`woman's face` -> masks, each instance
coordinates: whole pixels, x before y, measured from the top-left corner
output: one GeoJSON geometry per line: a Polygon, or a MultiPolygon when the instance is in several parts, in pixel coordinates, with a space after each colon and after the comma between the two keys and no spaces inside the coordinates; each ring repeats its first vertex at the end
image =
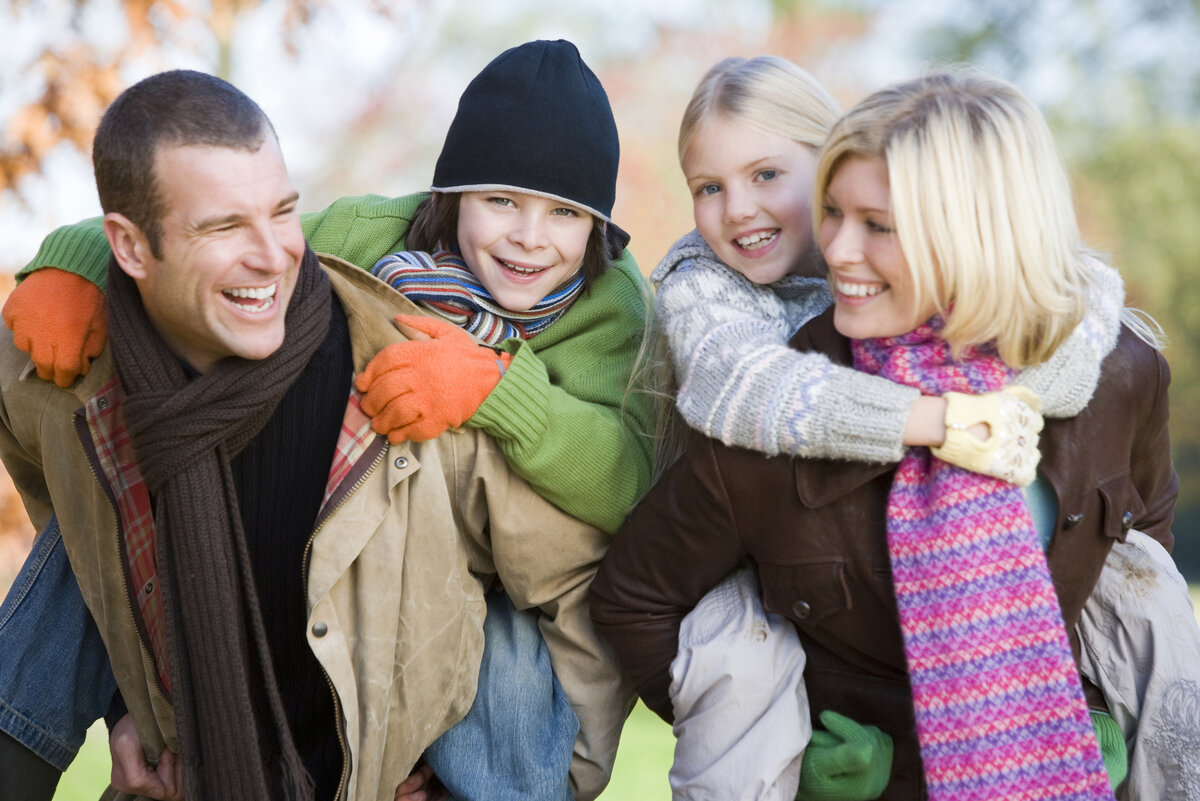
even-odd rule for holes
{"type": "Polygon", "coordinates": [[[852,157],[844,160],[834,173],[824,197],[824,218],[818,235],[821,248],[830,272],[830,280],[835,296],[834,325],[840,333],[853,339],[889,337],[907,333],[933,316],[937,310],[933,297],[918,307],[911,273],[892,223],[887,165],[885,159],[852,157]]]}
{"type": "Polygon", "coordinates": [[[816,156],[809,147],[780,135],[767,133],[720,114],[705,121],[697,129],[681,164],[693,199],[694,219],[698,230],[720,260],[756,284],[772,283],[806,266],[814,246],[811,217],[816,156]]]}
{"type": "Polygon", "coordinates": [[[500,306],[512,311],[527,311],[574,275],[581,267],[593,226],[593,216],[584,210],[545,197],[512,191],[464,192],[460,201],[457,232],[458,245],[465,263],[500,306]]]}

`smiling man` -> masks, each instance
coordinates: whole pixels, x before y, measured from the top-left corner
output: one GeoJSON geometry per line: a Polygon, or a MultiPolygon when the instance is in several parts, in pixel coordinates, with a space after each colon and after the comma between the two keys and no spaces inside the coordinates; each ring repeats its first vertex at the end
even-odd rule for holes
{"type": "MultiPolygon", "coordinates": [[[[506,536],[542,555],[529,571],[504,583],[527,607],[529,589],[570,571],[538,543],[541,535],[598,539],[601,533],[555,509],[510,472],[497,445],[477,430],[453,431],[431,442],[388,446],[359,408],[351,379],[380,348],[401,338],[390,319],[416,308],[359,268],[312,252],[304,242],[291,183],[273,129],[260,108],[233,86],[199,72],[177,71],[153,76],[124,91],[105,114],[94,142],[94,160],[111,259],[108,270],[109,343],[86,377],[65,388],[41,378],[7,332],[0,346],[0,452],[38,529],[60,533],[83,598],[104,640],[119,692],[110,711],[114,790],[160,798],[313,799],[390,799],[415,786],[407,778],[426,746],[465,713],[473,700],[482,651],[483,585],[493,577],[489,538],[506,536]]],[[[11,649],[5,667],[30,659],[11,649]]],[[[53,666],[30,661],[28,676],[53,666]]]]}

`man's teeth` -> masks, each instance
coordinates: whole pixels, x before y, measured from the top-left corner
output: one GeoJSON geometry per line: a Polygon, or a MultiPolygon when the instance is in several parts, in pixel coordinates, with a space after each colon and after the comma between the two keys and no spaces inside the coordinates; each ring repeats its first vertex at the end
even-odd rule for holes
{"type": "Polygon", "coordinates": [[[250,288],[238,288],[225,290],[225,293],[236,298],[240,298],[258,300],[262,300],[274,297],[277,287],[276,283],[266,287],[250,288]]]}
{"type": "Polygon", "coordinates": [[[252,313],[262,313],[273,307],[275,300],[277,283],[266,287],[249,287],[224,290],[224,294],[235,300],[242,310],[252,313]],[[236,301],[252,301],[249,303],[236,301]]]}
{"type": "Polygon", "coordinates": [[[869,284],[837,282],[837,291],[841,294],[853,297],[868,297],[876,295],[884,290],[883,286],[869,284]]]}
{"type": "Polygon", "coordinates": [[[735,238],[735,241],[739,247],[748,250],[754,250],[764,246],[774,240],[778,234],[778,230],[767,232],[758,232],[742,237],[735,238]]]}

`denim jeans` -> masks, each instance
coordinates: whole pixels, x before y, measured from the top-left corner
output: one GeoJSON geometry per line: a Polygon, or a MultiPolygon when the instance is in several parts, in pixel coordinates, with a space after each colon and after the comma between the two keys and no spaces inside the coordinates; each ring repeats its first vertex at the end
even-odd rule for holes
{"type": "Polygon", "coordinates": [[[52,519],[40,536],[0,607],[0,729],[60,770],[66,770],[82,743],[89,727],[107,712],[116,689],[106,650],[90,613],[83,600],[67,558],[56,519],[52,519]]]}
{"type": "Polygon", "coordinates": [[[494,591],[487,596],[484,650],[476,697],[467,715],[429,746],[424,757],[457,801],[571,801],[568,776],[579,726],[577,718],[551,668],[548,652],[539,630],[537,612],[516,610],[506,594],[494,591]]]}

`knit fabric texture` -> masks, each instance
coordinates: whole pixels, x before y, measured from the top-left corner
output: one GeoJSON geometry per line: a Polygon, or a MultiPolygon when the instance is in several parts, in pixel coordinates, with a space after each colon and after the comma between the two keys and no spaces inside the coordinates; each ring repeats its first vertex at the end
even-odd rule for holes
{"type": "Polygon", "coordinates": [[[556,321],[578,297],[584,286],[584,275],[580,270],[567,282],[526,311],[512,311],[498,304],[485,287],[467,266],[460,255],[450,250],[440,250],[432,254],[416,251],[405,251],[389,254],[374,265],[372,273],[419,305],[459,326],[486,344],[493,345],[509,338],[529,339],[556,321]]]}
{"type": "MultiPolygon", "coordinates": [[[[886,527],[897,603],[913,695],[917,728],[930,800],[969,801],[988,799],[1113,799],[1048,567],[1020,489],[996,479],[968,472],[933,457],[928,448],[910,448],[898,467],[889,496],[886,527]]],[[[851,343],[857,368],[916,387],[926,394],[993,392],[1010,382],[1013,372],[989,349],[969,349],[958,362],[952,359],[949,346],[938,336],[942,322],[938,318],[906,335],[851,343]]]]}
{"type": "MultiPolygon", "coordinates": [[[[786,343],[799,327],[833,303],[826,279],[790,276],[770,285],[756,285],[721,262],[699,233],[694,230],[677,241],[650,276],[658,288],[658,313],[668,341],[679,388],[676,406],[691,427],[727,444],[773,454],[880,462],[898,461],[903,453],[902,437],[910,406],[918,393],[913,389],[832,364],[824,355],[794,351],[786,343]]],[[[1086,317],[1047,362],[1023,370],[1013,381],[1034,390],[1043,400],[1043,413],[1049,417],[1073,417],[1087,405],[1095,389],[1103,359],[1116,345],[1124,296],[1123,282],[1114,268],[1090,258],[1089,308],[1086,317]]]]}
{"type": "Polygon", "coordinates": [[[573,44],[562,40],[529,42],[503,52],[482,69],[463,92],[434,170],[432,191],[454,192],[508,189],[562,199],[608,221],[614,204],[619,155],[617,128],[606,93],[573,44]]]}
{"type": "Polygon", "coordinates": [[[312,799],[313,787],[294,745],[279,694],[255,587],[230,463],[258,433],[326,336],[330,318],[330,285],[311,250],[306,250],[286,314],[287,337],[277,351],[262,359],[223,358],[206,373],[192,379],[151,322],[133,281],[112,260],[109,270],[109,303],[113,360],[126,396],[123,410],[139,468],[154,499],[159,574],[164,608],[171,697],[180,739],[185,794],[191,798],[312,799]]]}

